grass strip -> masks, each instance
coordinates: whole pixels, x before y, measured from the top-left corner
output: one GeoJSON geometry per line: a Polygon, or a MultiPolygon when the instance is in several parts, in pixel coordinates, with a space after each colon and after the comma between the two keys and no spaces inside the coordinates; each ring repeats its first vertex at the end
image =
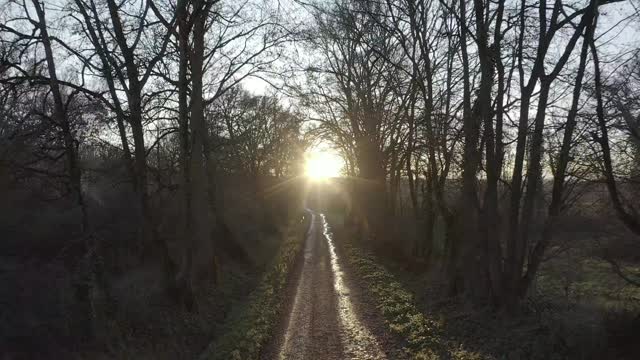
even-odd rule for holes
{"type": "Polygon", "coordinates": [[[271,266],[262,278],[258,286],[249,296],[248,300],[229,316],[223,327],[223,335],[211,343],[198,359],[203,360],[248,360],[257,359],[262,348],[268,340],[284,304],[284,299],[287,281],[296,259],[300,252],[308,222],[306,218],[301,222],[294,222],[289,226],[282,244],[271,266]]]}
{"type": "Polygon", "coordinates": [[[377,307],[381,311],[390,330],[406,341],[404,350],[411,359],[439,359],[443,357],[444,347],[440,340],[439,327],[435,321],[426,318],[423,314],[415,305],[413,295],[403,287],[393,274],[377,262],[375,256],[368,251],[349,243],[344,243],[343,247],[346,257],[360,278],[368,284],[367,289],[373,297],[377,307]]]}

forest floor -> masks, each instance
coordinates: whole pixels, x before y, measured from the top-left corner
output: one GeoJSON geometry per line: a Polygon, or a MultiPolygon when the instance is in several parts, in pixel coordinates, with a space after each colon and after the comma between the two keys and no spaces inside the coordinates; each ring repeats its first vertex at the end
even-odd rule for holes
{"type": "Polygon", "coordinates": [[[474,306],[459,298],[446,297],[446,286],[438,272],[417,271],[407,264],[366,253],[363,248],[351,245],[347,235],[339,233],[338,240],[347,250],[347,258],[357,270],[358,275],[369,280],[371,293],[386,316],[391,328],[397,330],[403,338],[409,339],[407,348],[414,354],[421,354],[428,349],[426,358],[467,359],[617,359],[636,359],[639,349],[638,289],[625,283],[608,269],[606,264],[584,254],[573,254],[572,269],[569,273],[563,257],[545,263],[533,292],[527,299],[520,313],[509,316],[491,309],[474,306]]]}
{"type": "Polygon", "coordinates": [[[271,339],[262,354],[262,359],[401,359],[405,357],[395,337],[387,332],[381,315],[367,297],[361,283],[345,268],[335,246],[324,215],[313,212],[309,230],[304,245],[304,259],[295,271],[297,272],[287,291],[288,302],[271,339]]]}

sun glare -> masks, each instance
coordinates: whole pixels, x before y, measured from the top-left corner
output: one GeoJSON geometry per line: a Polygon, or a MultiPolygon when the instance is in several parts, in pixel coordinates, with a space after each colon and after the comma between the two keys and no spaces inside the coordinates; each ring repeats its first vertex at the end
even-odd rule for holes
{"type": "Polygon", "coordinates": [[[306,176],[314,180],[323,180],[334,177],[340,176],[343,166],[343,159],[334,151],[322,149],[323,150],[314,150],[308,153],[306,157],[305,172],[306,176]]]}

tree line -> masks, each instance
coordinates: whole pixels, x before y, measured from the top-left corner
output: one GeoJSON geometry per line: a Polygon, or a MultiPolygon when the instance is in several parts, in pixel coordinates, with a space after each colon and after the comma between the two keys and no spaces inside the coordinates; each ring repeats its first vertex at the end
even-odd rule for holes
{"type": "Polygon", "coordinates": [[[613,208],[621,223],[638,236],[638,168],[638,117],[634,92],[638,63],[637,46],[615,54],[609,46],[612,32],[634,31],[638,25],[637,7],[621,1],[581,1],[387,0],[318,2],[305,5],[315,20],[307,44],[320,60],[306,65],[307,79],[298,89],[304,103],[313,109],[318,134],[328,134],[346,160],[349,175],[353,176],[358,200],[352,212],[368,238],[382,247],[393,247],[395,234],[387,224],[408,209],[418,230],[411,252],[447,274],[450,294],[464,294],[475,302],[515,310],[528,291],[553,240],[554,229],[563,214],[585,194],[589,185],[606,187],[613,208]],[[443,242],[444,255],[438,258],[432,254],[438,242],[443,242]],[[620,5],[623,16],[609,16],[608,10],[620,5]]]}
{"type": "Polygon", "coordinates": [[[286,178],[300,174],[306,141],[305,132],[332,142],[344,157],[346,173],[354,180],[351,218],[375,246],[395,246],[391,224],[408,211],[418,234],[411,253],[446,271],[451,294],[465,294],[477,302],[513,309],[524,298],[550,245],[558,219],[585,191],[586,184],[603,184],[620,222],[633,233],[640,234],[637,200],[640,171],[640,126],[636,93],[640,71],[637,48],[615,54],[607,45],[616,31],[638,28],[637,9],[625,1],[611,0],[376,0],[347,0],[287,3],[266,1],[178,0],[117,1],[113,0],[31,1],[6,0],[0,15],[1,182],[45,189],[42,196],[64,198],[78,213],[74,234],[82,243],[82,253],[90,257],[92,285],[78,284],[76,297],[84,300],[102,275],[96,255],[104,244],[91,235],[97,226],[91,218],[89,177],[112,170],[103,161],[100,170],[92,167],[92,158],[111,159],[133,192],[131,216],[136,218],[134,249],[141,262],[148,257],[161,261],[166,272],[166,286],[185,307],[196,307],[199,291],[221,276],[211,235],[224,230],[218,174],[243,174],[253,181],[256,195],[265,189],[260,177],[286,178]],[[163,235],[154,205],[161,194],[174,194],[180,215],[179,260],[163,235]],[[281,80],[289,101],[275,95],[255,96],[241,87],[245,79],[281,80]],[[625,5],[622,17],[609,16],[606,9],[625,5]],[[444,255],[435,262],[434,248],[440,240],[444,255]],[[292,51],[304,54],[288,65],[292,51]],[[305,20],[302,25],[291,20],[295,16],[305,20]]]}
{"type": "Polygon", "coordinates": [[[2,1],[0,33],[0,165],[6,192],[26,189],[46,201],[61,201],[76,214],[69,239],[80,247],[74,267],[79,274],[74,295],[86,322],[92,322],[92,292],[110,292],[105,269],[114,266],[103,259],[116,242],[95,235],[108,223],[95,209],[101,202],[95,190],[97,178],[110,179],[131,193],[128,212],[115,216],[132,218],[134,236],[125,247],[134,258],[132,266],[150,261],[160,262],[165,273],[165,287],[172,298],[189,309],[196,309],[200,294],[221,277],[217,249],[221,246],[242,255],[245,250],[235,243],[225,221],[221,174],[250,179],[256,199],[264,198],[265,178],[284,178],[299,174],[305,140],[301,133],[302,114],[276,94],[256,95],[243,88],[245,79],[264,76],[283,55],[284,46],[293,37],[275,3],[267,1],[240,2],[185,0],[116,1],[110,0],[34,1],[2,1]],[[172,222],[179,239],[170,241],[162,230],[165,209],[157,208],[168,197],[176,211],[172,222]]]}

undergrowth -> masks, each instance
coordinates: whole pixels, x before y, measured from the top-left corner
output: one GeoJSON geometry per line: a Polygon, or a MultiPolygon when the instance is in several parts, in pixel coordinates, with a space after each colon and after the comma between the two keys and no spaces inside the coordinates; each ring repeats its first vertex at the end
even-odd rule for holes
{"type": "Polygon", "coordinates": [[[290,223],[282,244],[269,270],[265,273],[258,286],[250,295],[247,301],[232,312],[223,325],[223,335],[212,343],[208,347],[200,357],[201,360],[210,359],[215,360],[220,359],[249,360],[258,358],[261,350],[268,340],[284,304],[285,289],[289,275],[301,248],[305,232],[308,226],[306,217],[303,221],[290,223]]]}
{"type": "MultiPolygon", "coordinates": [[[[610,359],[626,359],[637,348],[633,346],[618,347],[618,343],[631,343],[636,340],[627,340],[635,331],[637,312],[626,309],[635,300],[624,292],[620,296],[626,305],[622,310],[617,305],[614,309],[597,307],[596,303],[578,304],[562,308],[552,307],[541,312],[532,312],[528,307],[520,316],[506,317],[481,308],[470,308],[454,299],[442,301],[439,294],[428,283],[428,279],[422,276],[415,277],[415,284],[411,283],[412,276],[392,267],[388,268],[372,253],[344,239],[342,246],[347,259],[367,287],[390,330],[406,341],[404,349],[410,359],[610,359]]],[[[575,291],[596,291],[577,282],[575,291]]],[[[596,281],[588,273],[584,276],[596,281]]]]}
{"type": "Polygon", "coordinates": [[[346,256],[361,278],[368,283],[368,289],[375,298],[377,306],[381,311],[390,330],[406,340],[405,352],[413,359],[439,359],[444,348],[439,338],[439,326],[436,322],[426,318],[416,306],[413,299],[413,295],[405,289],[395,277],[381,265],[377,263],[373,255],[362,249],[349,244],[343,244],[346,256]]]}

